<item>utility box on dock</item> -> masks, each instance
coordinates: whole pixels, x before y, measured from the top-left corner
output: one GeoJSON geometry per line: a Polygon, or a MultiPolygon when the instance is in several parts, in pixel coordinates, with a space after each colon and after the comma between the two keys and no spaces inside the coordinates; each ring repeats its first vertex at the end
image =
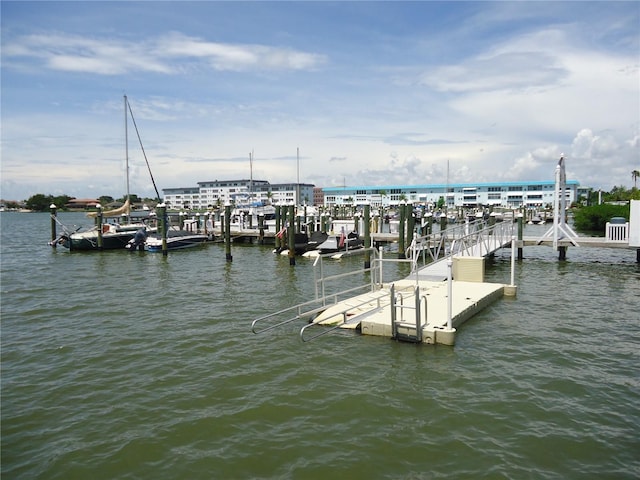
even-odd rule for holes
{"type": "Polygon", "coordinates": [[[457,281],[475,282],[484,283],[484,257],[458,256],[453,257],[452,271],[453,279],[457,281]]]}
{"type": "Polygon", "coordinates": [[[629,242],[629,246],[634,247],[640,248],[640,200],[631,200],[630,203],[629,235],[628,238],[629,242]]]}

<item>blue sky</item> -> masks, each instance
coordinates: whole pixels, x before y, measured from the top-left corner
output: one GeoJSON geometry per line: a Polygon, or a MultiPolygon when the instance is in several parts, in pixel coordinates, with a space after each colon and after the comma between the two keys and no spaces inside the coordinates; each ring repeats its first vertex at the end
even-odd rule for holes
{"type": "MultiPolygon", "coordinates": [[[[552,180],[560,153],[565,153],[568,178],[587,186],[609,190],[615,185],[633,186],[631,171],[640,169],[640,2],[151,2],[1,2],[2,127],[0,196],[17,201],[38,193],[80,197],[120,196],[126,191],[123,95],[127,94],[158,188],[195,186],[197,182],[251,177],[276,183],[299,181],[325,187],[345,185],[437,184],[450,183],[552,180]]],[[[129,121],[130,192],[153,198],[154,192],[134,130],[129,121]]]]}

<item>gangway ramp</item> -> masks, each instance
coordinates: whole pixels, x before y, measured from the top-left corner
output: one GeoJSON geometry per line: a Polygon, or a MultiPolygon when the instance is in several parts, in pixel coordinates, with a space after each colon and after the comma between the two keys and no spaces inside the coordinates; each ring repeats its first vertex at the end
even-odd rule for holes
{"type": "Polygon", "coordinates": [[[501,222],[488,226],[484,226],[476,231],[468,231],[458,235],[451,236],[445,247],[445,252],[447,256],[441,258],[437,258],[432,262],[412,273],[420,279],[425,280],[442,281],[447,279],[448,273],[448,267],[447,263],[448,259],[453,259],[463,257],[470,257],[483,258],[494,254],[497,250],[511,245],[514,239],[513,235],[514,225],[512,222],[501,222]]]}

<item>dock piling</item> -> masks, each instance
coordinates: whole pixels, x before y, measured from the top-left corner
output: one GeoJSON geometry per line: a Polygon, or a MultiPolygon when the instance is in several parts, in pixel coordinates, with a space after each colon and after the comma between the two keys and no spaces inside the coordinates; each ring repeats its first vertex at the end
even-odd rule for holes
{"type": "Polygon", "coordinates": [[[511,256],[510,275],[511,273],[510,280],[510,285],[504,287],[504,295],[509,296],[516,297],[517,287],[515,284],[515,266],[516,244],[516,237],[512,235],[511,246],[511,256]]]}
{"type": "Polygon", "coordinates": [[[364,268],[368,270],[371,266],[371,254],[369,249],[371,246],[371,238],[370,211],[370,205],[365,203],[364,208],[364,245],[365,249],[364,260],[364,268]]]}
{"type": "Polygon", "coordinates": [[[518,227],[518,246],[519,244],[517,251],[518,256],[518,260],[522,260],[523,258],[523,222],[524,224],[523,218],[523,214],[519,213],[517,217],[518,227]]]}
{"type": "Polygon", "coordinates": [[[96,223],[97,227],[97,242],[98,250],[103,250],[103,239],[102,235],[103,235],[102,229],[103,219],[102,206],[99,204],[96,205],[97,209],[96,223]]]}
{"type": "Polygon", "coordinates": [[[53,202],[50,206],[51,222],[51,243],[50,243],[53,248],[56,248],[57,244],[56,240],[57,238],[57,227],[56,223],[57,211],[57,207],[53,202]]]}
{"type": "Polygon", "coordinates": [[[289,265],[294,267],[296,263],[295,256],[295,209],[295,205],[290,205],[288,214],[289,218],[289,223],[290,227],[287,232],[288,242],[288,251],[289,265]]]}
{"type": "Polygon", "coordinates": [[[404,201],[402,201],[400,205],[399,212],[398,238],[398,259],[406,259],[405,250],[405,229],[406,211],[404,201]]]}
{"type": "Polygon", "coordinates": [[[232,262],[231,247],[231,236],[230,232],[231,214],[231,207],[230,203],[225,205],[224,222],[225,226],[224,230],[225,238],[225,252],[226,262],[232,262]]]}

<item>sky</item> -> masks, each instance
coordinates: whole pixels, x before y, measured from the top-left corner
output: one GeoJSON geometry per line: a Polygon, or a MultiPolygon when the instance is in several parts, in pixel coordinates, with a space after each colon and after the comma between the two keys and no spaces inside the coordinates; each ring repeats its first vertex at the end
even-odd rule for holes
{"type": "Polygon", "coordinates": [[[126,193],[126,159],[128,155],[130,193],[155,198],[149,168],[159,189],[197,186],[198,182],[252,178],[277,183],[301,182],[323,187],[531,181],[552,181],[560,155],[565,157],[567,178],[587,187],[609,191],[615,186],[633,187],[633,170],[640,170],[640,2],[420,2],[335,2],[97,1],[1,1],[1,198],[20,201],[36,194],[90,198],[108,195],[118,198],[126,193]],[[133,113],[125,128],[124,95],[133,113]]]}

